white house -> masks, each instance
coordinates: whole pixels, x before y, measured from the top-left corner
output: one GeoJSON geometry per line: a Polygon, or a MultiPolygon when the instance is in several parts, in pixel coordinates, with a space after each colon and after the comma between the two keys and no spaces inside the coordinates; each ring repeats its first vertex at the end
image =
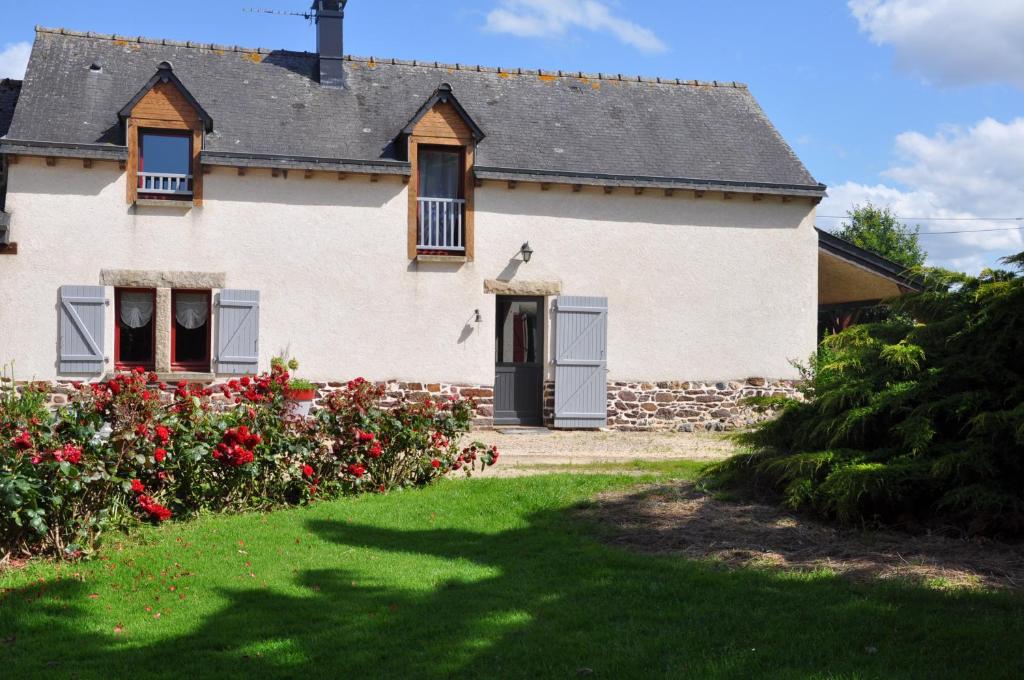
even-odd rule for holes
{"type": "Polygon", "coordinates": [[[820,259],[879,284],[865,296],[846,290],[835,301],[875,299],[905,283],[898,274],[819,247],[814,208],[825,194],[741,84],[538,71],[342,56],[343,2],[316,1],[318,53],[299,53],[39,29],[24,82],[0,90],[0,149],[8,172],[0,244],[0,363],[14,360],[18,378],[59,382],[101,378],[119,367],[146,366],[172,380],[210,381],[266,369],[271,357],[285,352],[301,359],[303,376],[328,385],[360,375],[415,394],[462,392],[478,398],[481,421],[583,427],[725,427],[746,417],[737,401],[742,395],[791,389],[794,360],[805,360],[816,347],[820,259]]]}

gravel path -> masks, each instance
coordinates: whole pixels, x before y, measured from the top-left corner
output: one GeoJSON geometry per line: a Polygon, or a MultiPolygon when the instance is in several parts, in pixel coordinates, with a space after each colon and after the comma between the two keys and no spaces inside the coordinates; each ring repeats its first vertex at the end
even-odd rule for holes
{"type": "Polygon", "coordinates": [[[472,437],[489,445],[497,445],[502,459],[493,472],[498,475],[518,475],[527,471],[522,468],[537,465],[582,465],[596,463],[625,462],[636,460],[665,460],[682,459],[708,461],[720,460],[735,453],[734,445],[722,434],[654,432],[560,432],[529,428],[502,428],[473,432],[472,437]]]}

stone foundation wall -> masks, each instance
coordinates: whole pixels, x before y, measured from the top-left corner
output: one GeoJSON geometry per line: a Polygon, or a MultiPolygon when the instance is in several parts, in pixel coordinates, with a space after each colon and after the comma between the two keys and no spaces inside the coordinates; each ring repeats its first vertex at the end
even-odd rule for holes
{"type": "MultiPolygon", "coordinates": [[[[386,392],[382,404],[385,408],[395,405],[403,397],[413,401],[422,401],[428,398],[432,399],[445,398],[452,396],[474,400],[476,406],[473,416],[473,426],[478,427],[490,427],[493,423],[493,388],[489,386],[442,383],[424,383],[390,381],[376,383],[385,387],[386,392]]],[[[49,391],[49,403],[52,408],[67,405],[69,396],[76,392],[72,381],[47,383],[49,391]]],[[[341,390],[347,385],[347,381],[332,382],[315,383],[317,390],[314,407],[330,393],[341,390]]],[[[223,402],[227,405],[227,400],[216,391],[217,386],[227,383],[231,378],[219,378],[215,381],[200,381],[205,385],[213,388],[212,400],[216,403],[223,402]]],[[[162,397],[169,403],[177,386],[177,382],[171,382],[162,393],[162,397]]],[[[19,386],[27,384],[19,381],[19,386]]]]}
{"type": "MultiPolygon", "coordinates": [[[[708,382],[679,381],[657,382],[608,382],[608,429],[623,431],[727,431],[749,426],[773,416],[762,413],[740,403],[745,398],[757,396],[784,396],[800,398],[797,381],[750,378],[740,381],[708,382]]],[[[393,405],[403,398],[416,401],[454,396],[474,400],[476,405],[473,422],[474,427],[489,427],[493,425],[494,394],[492,386],[443,383],[429,383],[388,381],[377,383],[385,388],[384,407],[393,405]]],[[[545,381],[543,397],[543,419],[546,427],[554,426],[555,384],[551,381],[545,381]]],[[[50,402],[52,406],[63,406],[74,391],[71,382],[50,383],[50,402]]],[[[344,388],[347,382],[317,383],[317,403],[331,393],[344,388]]],[[[168,385],[166,396],[169,402],[176,385],[168,385]]],[[[220,378],[212,386],[227,382],[220,378]]],[[[220,397],[214,389],[214,400],[220,397]]]]}
{"type": "MultiPolygon", "coordinates": [[[[472,423],[476,427],[489,427],[493,425],[493,388],[489,386],[442,383],[425,383],[389,381],[376,383],[385,387],[385,395],[382,405],[386,408],[394,405],[403,398],[413,401],[423,401],[427,399],[446,398],[452,396],[473,400],[476,406],[472,423]]],[[[331,393],[344,388],[347,382],[317,383],[317,402],[331,393]]]]}
{"type": "Polygon", "coordinates": [[[773,415],[761,413],[739,403],[744,399],[757,396],[784,396],[798,398],[797,380],[770,380],[762,378],[749,378],[742,381],[710,382],[610,382],[608,386],[608,424],[610,428],[624,431],[671,430],[691,432],[732,430],[748,426],[769,418],[773,415]]]}

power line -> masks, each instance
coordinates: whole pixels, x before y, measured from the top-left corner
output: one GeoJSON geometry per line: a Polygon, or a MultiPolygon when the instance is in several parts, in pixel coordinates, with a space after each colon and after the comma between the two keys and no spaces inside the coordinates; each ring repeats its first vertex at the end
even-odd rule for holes
{"type": "Polygon", "coordinates": [[[951,234],[959,234],[982,233],[1007,231],[1024,230],[1024,227],[1008,227],[1006,228],[997,228],[973,230],[951,231],[918,232],[918,236],[946,235],[951,234]]]}
{"type": "MultiPolygon", "coordinates": [[[[894,216],[895,219],[911,221],[955,221],[959,222],[974,221],[986,221],[990,222],[1011,221],[1024,221],[1024,217],[970,217],[966,218],[946,217],[912,217],[894,216]]],[[[819,215],[819,217],[831,219],[850,219],[849,215],[840,216],[824,215],[819,215]]]]}

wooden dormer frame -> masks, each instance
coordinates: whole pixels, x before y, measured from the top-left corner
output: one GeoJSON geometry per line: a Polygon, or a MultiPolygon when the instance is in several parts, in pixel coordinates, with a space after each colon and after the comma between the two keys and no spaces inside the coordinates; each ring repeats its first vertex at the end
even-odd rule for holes
{"type": "Polygon", "coordinates": [[[172,66],[166,61],[159,65],[157,72],[119,113],[125,127],[128,156],[126,167],[127,203],[136,204],[138,197],[138,180],[140,149],[140,134],[148,130],[190,133],[192,138],[191,150],[192,154],[191,171],[193,179],[192,205],[201,206],[203,201],[203,175],[200,157],[205,133],[213,130],[213,120],[173,72],[172,66]]]}
{"type": "Polygon", "coordinates": [[[407,148],[407,155],[411,168],[411,173],[408,190],[408,221],[407,254],[409,260],[416,260],[418,255],[418,209],[419,173],[419,146],[457,147],[463,151],[463,175],[462,182],[465,201],[465,258],[471,262],[475,257],[474,204],[474,164],[476,144],[486,136],[453,95],[450,84],[442,84],[413,117],[402,132],[407,148]]]}

